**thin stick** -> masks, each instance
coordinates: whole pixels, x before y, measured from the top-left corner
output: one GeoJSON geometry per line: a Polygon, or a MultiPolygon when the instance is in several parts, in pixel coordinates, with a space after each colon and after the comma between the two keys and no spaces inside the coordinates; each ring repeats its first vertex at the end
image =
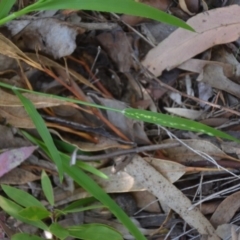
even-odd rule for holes
{"type": "Polygon", "coordinates": [[[160,144],[147,146],[139,147],[131,149],[127,149],[115,151],[110,153],[102,154],[93,156],[79,155],[78,154],[76,158],[79,160],[88,161],[96,161],[114,157],[122,155],[130,154],[134,153],[138,153],[148,151],[152,151],[157,150],[170,148],[175,147],[177,147],[181,145],[180,143],[168,143],[164,144],[160,144]]]}

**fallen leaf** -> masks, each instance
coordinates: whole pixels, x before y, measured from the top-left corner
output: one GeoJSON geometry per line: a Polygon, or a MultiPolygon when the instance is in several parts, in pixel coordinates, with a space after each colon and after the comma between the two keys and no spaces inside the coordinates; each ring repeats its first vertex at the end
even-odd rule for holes
{"type": "Polygon", "coordinates": [[[180,108],[169,108],[165,107],[164,109],[168,112],[179,116],[182,117],[194,120],[195,119],[196,119],[203,115],[203,111],[199,110],[186,109],[180,108]]]}
{"type": "Polygon", "coordinates": [[[202,214],[198,208],[191,209],[192,205],[190,201],[186,196],[164,177],[154,168],[139,156],[136,155],[132,160],[126,167],[126,172],[132,176],[136,182],[140,183],[142,186],[152,193],[158,198],[169,206],[173,210],[177,213],[192,227],[196,228],[199,234],[207,235],[209,239],[215,240],[219,239],[215,232],[214,228],[208,220],[202,214]]]}
{"type": "Polygon", "coordinates": [[[173,183],[180,179],[186,172],[186,168],[184,165],[171,161],[154,158],[144,158],[144,160],[145,160],[150,164],[158,171],[167,179],[171,182],[173,183]]]}
{"type": "Polygon", "coordinates": [[[28,20],[13,20],[6,24],[6,25],[13,35],[15,40],[21,40],[26,48],[30,50],[35,50],[37,49],[47,54],[51,55],[55,58],[60,58],[72,54],[76,47],[75,39],[78,33],[82,33],[85,31],[78,27],[70,25],[70,24],[62,21],[55,18],[43,18],[41,19],[37,18],[32,18],[28,20]]]}
{"type": "Polygon", "coordinates": [[[0,172],[0,177],[2,176],[11,170],[15,168],[28,158],[38,147],[32,146],[28,147],[25,147],[6,151],[0,155],[0,167],[1,165],[0,172]]]}
{"type": "Polygon", "coordinates": [[[160,76],[163,70],[169,70],[181,64],[187,60],[208,49],[216,45],[232,42],[239,38],[240,20],[239,9],[240,11],[240,6],[236,5],[233,5],[228,7],[220,8],[208,11],[208,14],[202,13],[195,16],[188,20],[187,23],[194,28],[196,32],[192,32],[181,29],[178,29],[156,47],[149,51],[146,57],[143,61],[142,64],[156,76],[160,76]]]}
{"type": "MultiPolygon", "coordinates": [[[[182,145],[183,146],[176,147],[169,149],[165,149],[166,155],[171,159],[177,161],[181,163],[192,162],[196,161],[203,160],[203,158],[192,151],[191,149],[198,151],[203,152],[203,153],[208,155],[214,157],[215,160],[223,158],[227,159],[231,159],[231,157],[230,157],[217,147],[210,142],[208,141],[202,140],[193,139],[189,140],[180,140],[183,142],[191,148],[192,149],[187,148],[182,145]]],[[[172,143],[177,142],[176,140],[166,140],[165,143],[172,143]]]]}
{"type": "Polygon", "coordinates": [[[97,38],[100,43],[105,50],[113,61],[118,65],[118,68],[120,72],[129,72],[131,67],[133,64],[133,59],[131,54],[133,53],[130,40],[127,36],[126,33],[121,30],[114,30],[111,32],[105,32],[98,35],[97,38]]]}
{"type": "Polygon", "coordinates": [[[240,86],[232,81],[225,76],[224,75],[223,69],[221,66],[213,65],[206,65],[204,68],[203,73],[201,79],[197,79],[200,80],[202,82],[206,83],[215,88],[218,89],[225,91],[239,98],[240,86]]]}
{"type": "Polygon", "coordinates": [[[38,176],[28,171],[21,168],[14,168],[14,169],[7,173],[3,176],[0,179],[0,183],[3,184],[12,184],[17,185],[26,184],[32,182],[41,178],[41,176],[38,176]]]}
{"type": "Polygon", "coordinates": [[[217,227],[223,224],[229,223],[232,218],[238,210],[240,206],[240,202],[239,200],[240,196],[240,192],[238,191],[225,198],[219,205],[216,210],[213,214],[210,219],[210,221],[214,227],[217,227]]]}

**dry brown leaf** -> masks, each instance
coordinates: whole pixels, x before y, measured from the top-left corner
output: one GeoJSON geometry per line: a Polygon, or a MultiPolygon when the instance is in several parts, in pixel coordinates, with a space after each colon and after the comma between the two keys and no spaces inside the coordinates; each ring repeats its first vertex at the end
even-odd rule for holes
{"type": "Polygon", "coordinates": [[[154,158],[144,158],[144,160],[145,160],[150,164],[166,178],[171,182],[175,182],[183,176],[186,172],[186,167],[181,164],[171,161],[154,158]]]}
{"type": "Polygon", "coordinates": [[[214,61],[205,60],[197,59],[190,59],[178,66],[178,68],[183,70],[190,71],[196,73],[202,73],[203,69],[207,64],[210,65],[210,64],[214,65],[218,65],[222,67],[225,76],[230,78],[235,76],[237,66],[233,64],[226,63],[214,61]]]}
{"type": "MultiPolygon", "coordinates": [[[[215,160],[223,158],[228,159],[232,159],[231,157],[226,154],[221,150],[210,142],[208,141],[202,140],[193,139],[189,140],[182,140],[183,142],[193,149],[204,153],[214,157],[215,160]]],[[[170,149],[166,149],[164,150],[169,158],[173,160],[175,160],[182,163],[188,162],[192,162],[196,161],[203,160],[203,158],[184,146],[178,146],[180,147],[175,147],[170,149]]],[[[170,143],[177,142],[176,140],[168,140],[163,142],[167,143],[170,143]]]]}
{"type": "Polygon", "coordinates": [[[108,138],[100,136],[98,138],[98,142],[97,144],[84,141],[76,140],[75,140],[72,138],[65,136],[63,136],[58,132],[52,129],[50,129],[51,133],[55,134],[56,135],[62,140],[75,146],[82,151],[91,152],[101,151],[113,148],[117,148],[124,149],[129,148],[129,145],[126,145],[118,143],[118,142],[108,138]]]}
{"type": "MultiPolygon", "coordinates": [[[[93,177],[98,184],[107,192],[110,193],[122,192],[141,191],[145,190],[146,189],[137,182],[133,180],[135,179],[127,173],[123,171],[120,171],[116,173],[113,173],[113,171],[112,167],[107,167],[109,168],[103,168],[100,170],[110,178],[108,180],[104,179],[94,176],[93,177]]],[[[169,161],[158,159],[151,158],[147,158],[147,160],[151,165],[155,167],[156,170],[160,172],[172,183],[178,180],[185,172],[185,166],[184,166],[180,164],[169,161]]]]}
{"type": "Polygon", "coordinates": [[[15,148],[24,147],[29,146],[29,142],[26,140],[20,137],[16,137],[18,136],[14,135],[14,131],[11,127],[3,126],[5,125],[0,125],[0,130],[1,134],[0,135],[0,149],[15,148]]]}
{"type": "Polygon", "coordinates": [[[228,7],[220,8],[208,11],[208,14],[204,13],[199,14],[191,18],[187,23],[194,28],[196,32],[192,32],[182,29],[178,29],[156,47],[149,51],[142,63],[147,68],[156,76],[160,76],[163,70],[169,70],[181,64],[196,55],[216,45],[232,42],[239,38],[240,22],[240,14],[239,16],[240,6],[236,5],[233,5],[228,7]]]}
{"type": "Polygon", "coordinates": [[[0,183],[3,184],[24,184],[37,180],[39,180],[41,177],[34,174],[26,170],[20,168],[16,168],[11,171],[7,173],[3,176],[0,179],[0,183]]]}
{"type": "Polygon", "coordinates": [[[210,221],[214,227],[218,227],[220,225],[224,224],[229,223],[232,218],[240,206],[240,202],[239,200],[240,196],[240,192],[239,191],[229,196],[222,201],[213,214],[210,220],[210,221]]]}
{"type": "Polygon", "coordinates": [[[34,124],[26,112],[24,108],[25,107],[10,107],[12,108],[6,107],[0,107],[0,116],[1,116],[6,119],[6,122],[12,126],[19,128],[35,128],[35,126],[34,124]]]}
{"type": "Polygon", "coordinates": [[[133,66],[133,60],[132,55],[133,51],[131,45],[130,38],[127,37],[126,33],[121,30],[114,30],[111,32],[104,32],[97,36],[97,39],[108,54],[111,59],[116,63],[120,72],[129,72],[131,67],[133,66]]]}
{"type": "MultiPolygon", "coordinates": [[[[68,104],[68,103],[62,100],[57,99],[50,96],[48,97],[35,94],[27,93],[23,93],[23,95],[27,98],[33,103],[36,108],[43,108],[68,104]]],[[[0,90],[0,106],[5,107],[22,107],[22,104],[18,97],[5,91],[1,89],[0,90]]]]}
{"type": "Polygon", "coordinates": [[[223,90],[237,97],[239,97],[240,87],[240,85],[237,84],[233,82],[224,75],[223,69],[221,66],[215,65],[206,65],[201,76],[199,76],[198,81],[200,80],[200,81],[208,84],[213,87],[217,89],[223,90]]]}
{"type": "Polygon", "coordinates": [[[161,211],[158,201],[156,201],[156,197],[151,193],[147,191],[138,191],[136,192],[132,192],[132,194],[137,203],[137,207],[141,209],[144,208],[144,210],[149,212],[156,213],[160,213],[161,211]]]}
{"type": "Polygon", "coordinates": [[[220,238],[217,236],[213,227],[210,223],[202,214],[197,208],[191,210],[192,205],[190,201],[186,196],[164,177],[155,169],[143,159],[139,156],[136,155],[132,160],[126,167],[126,172],[131,175],[134,179],[134,181],[141,183],[141,185],[156,196],[161,201],[165,203],[172,209],[177,213],[191,226],[197,229],[200,234],[207,235],[209,240],[216,240],[220,238]]]}

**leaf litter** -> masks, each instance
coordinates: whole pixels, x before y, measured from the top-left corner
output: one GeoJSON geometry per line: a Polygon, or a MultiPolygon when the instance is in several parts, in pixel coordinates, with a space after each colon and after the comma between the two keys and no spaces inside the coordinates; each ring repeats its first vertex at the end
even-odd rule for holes
{"type": "MultiPolygon", "coordinates": [[[[168,10],[189,23],[197,32],[191,32],[141,18],[123,15],[119,17],[114,14],[95,12],[54,12],[47,16],[27,16],[13,21],[0,28],[0,66],[1,82],[41,92],[63,96],[119,109],[132,107],[179,116],[208,124],[239,138],[239,25],[239,6],[235,4],[228,6],[225,0],[221,5],[209,10],[205,6],[214,6],[214,1],[179,1],[179,5],[169,5],[171,1],[150,0],[142,2],[163,10],[168,10]]],[[[74,149],[95,156],[98,161],[86,163],[91,167],[97,167],[108,179],[88,173],[132,218],[149,240],[154,235],[156,239],[167,238],[176,239],[182,237],[189,239],[202,236],[208,239],[221,239],[238,235],[239,213],[239,144],[201,134],[171,129],[165,130],[159,126],[129,119],[118,113],[69,103],[50,97],[24,93],[32,102],[44,119],[54,139],[59,142],[59,149],[71,158],[74,149]],[[152,151],[138,152],[138,148],[143,146],[178,142],[181,146],[152,151]],[[121,156],[101,158],[102,153],[110,154],[122,150],[121,156]],[[137,149],[135,153],[128,154],[123,152],[133,148],[137,149]]],[[[19,99],[6,89],[0,87],[0,121],[1,135],[0,140],[2,164],[0,182],[29,190],[44,202],[39,191],[41,170],[45,170],[53,178],[55,205],[59,207],[91,195],[73,184],[73,179],[65,177],[65,182],[61,184],[57,176],[56,168],[44,154],[23,137],[21,130],[25,130],[33,136],[38,137],[31,119],[24,110],[19,99]],[[8,158],[13,153],[20,158],[13,160],[8,158]]],[[[106,223],[119,230],[127,240],[131,236],[121,224],[113,221],[113,215],[109,212],[105,217],[103,211],[90,210],[83,213],[77,223],[106,223]]],[[[25,229],[31,234],[37,229],[27,228],[23,223],[18,230],[25,229]]]]}

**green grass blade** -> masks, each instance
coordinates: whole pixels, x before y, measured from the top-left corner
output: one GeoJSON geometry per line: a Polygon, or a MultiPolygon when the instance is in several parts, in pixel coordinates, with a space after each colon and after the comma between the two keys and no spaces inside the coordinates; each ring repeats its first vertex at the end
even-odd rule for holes
{"type": "Polygon", "coordinates": [[[39,134],[43,140],[48,149],[51,156],[51,158],[55,163],[57,166],[59,173],[60,178],[62,181],[63,177],[63,172],[62,161],[58,151],[48,130],[46,126],[44,121],[30,100],[25,97],[15,89],[13,89],[14,93],[18,96],[22,103],[25,109],[29,116],[32,120],[39,134]]]}
{"type": "Polygon", "coordinates": [[[198,132],[210,135],[210,136],[214,136],[230,140],[237,142],[240,142],[240,140],[225,133],[221,131],[208,126],[201,123],[179,117],[163,114],[149,111],[145,110],[133,109],[129,108],[124,110],[124,115],[129,118],[146,122],[160,125],[166,127],[196,132],[198,132]]]}
{"type": "Polygon", "coordinates": [[[65,161],[64,160],[63,165],[64,169],[67,174],[74,179],[75,182],[77,183],[93,196],[97,199],[104,205],[110,209],[110,210],[124,225],[135,238],[135,239],[142,240],[146,240],[146,239],[139,230],[133,223],[123,210],[111,199],[109,195],[102,190],[89,176],[80,169],[69,165],[69,162],[65,161]]]}
{"type": "MultiPolygon", "coordinates": [[[[70,160],[66,158],[63,162],[63,166],[64,172],[65,172],[77,183],[82,187],[94,197],[99,200],[102,204],[110,209],[110,210],[124,225],[135,238],[135,239],[142,240],[146,240],[146,239],[122,209],[112,200],[108,194],[104,192],[99,185],[92,180],[89,176],[76,166],[70,166],[70,160]]],[[[24,135],[28,137],[28,139],[31,139],[42,148],[47,155],[50,156],[50,154],[44,143],[42,141],[34,139],[32,136],[23,131],[22,131],[24,135]]]]}
{"type": "Polygon", "coordinates": [[[102,239],[103,235],[104,237],[104,239],[119,240],[123,240],[123,238],[119,232],[118,232],[114,229],[108,226],[102,224],[94,223],[92,224],[86,224],[78,226],[72,226],[68,228],[68,229],[70,236],[80,239],[86,240],[90,239],[93,240],[97,240],[102,239]]]}
{"type": "Polygon", "coordinates": [[[16,1],[17,0],[0,0],[0,19],[1,19],[7,16],[9,13],[11,9],[16,1]]]}
{"type": "Polygon", "coordinates": [[[41,208],[45,208],[43,204],[38,200],[34,197],[28,193],[20,189],[15,188],[7,185],[2,184],[1,186],[6,195],[10,198],[16,202],[20,205],[24,207],[36,206],[41,208]]]}
{"type": "Polygon", "coordinates": [[[45,171],[42,171],[41,180],[41,184],[44,194],[51,206],[54,206],[54,195],[52,185],[50,180],[48,176],[45,171]]]}
{"type": "Polygon", "coordinates": [[[113,12],[122,14],[126,14],[148,18],[156,20],[162,22],[189,30],[193,31],[193,29],[183,21],[171,15],[150,6],[133,0],[86,0],[73,0],[69,1],[63,0],[49,0],[45,1],[41,1],[29,6],[32,11],[44,10],[63,9],[86,10],[90,10],[108,12],[113,12]]]}
{"type": "Polygon", "coordinates": [[[0,197],[0,206],[6,213],[20,221],[21,221],[30,225],[32,225],[43,230],[46,230],[47,232],[48,228],[47,225],[41,221],[32,221],[24,218],[19,215],[18,212],[22,210],[23,208],[17,204],[12,201],[5,198],[1,196],[0,197]]]}
{"type": "MultiPolygon", "coordinates": [[[[209,135],[223,138],[234,141],[239,143],[240,140],[229,135],[219,130],[215,129],[203,124],[190,120],[179,117],[167,115],[166,114],[156,113],[144,110],[134,109],[127,109],[123,112],[122,110],[111,108],[99,105],[81,101],[73,99],[66,98],[58,96],[45,94],[32,91],[20,88],[14,88],[21,91],[42,95],[41,96],[51,97],[69,102],[90,106],[111,111],[122,113],[127,117],[138,120],[143,120],[141,121],[157,124],[168,127],[172,128],[185,130],[205,133],[209,135]]],[[[8,89],[12,89],[11,85],[0,82],[0,86],[8,89]]]]}
{"type": "Polygon", "coordinates": [[[44,208],[41,208],[36,206],[32,206],[23,209],[18,212],[19,215],[24,218],[31,221],[38,221],[44,219],[48,217],[50,217],[51,213],[44,208]]]}
{"type": "Polygon", "coordinates": [[[119,1],[115,0],[73,0],[69,1],[63,0],[47,0],[45,1],[39,1],[19,11],[9,15],[7,17],[0,20],[0,25],[1,25],[15,18],[23,15],[33,11],[45,10],[64,9],[87,10],[101,11],[106,12],[113,12],[122,14],[126,14],[148,18],[186,29],[192,31],[194,31],[192,27],[191,27],[183,21],[171,15],[152,7],[142,3],[136,1],[130,0],[123,0],[119,1]]]}
{"type": "Polygon", "coordinates": [[[53,223],[49,228],[50,232],[57,237],[57,238],[62,240],[63,239],[67,238],[69,235],[69,233],[67,229],[63,228],[60,224],[56,223],[53,223]]]}

